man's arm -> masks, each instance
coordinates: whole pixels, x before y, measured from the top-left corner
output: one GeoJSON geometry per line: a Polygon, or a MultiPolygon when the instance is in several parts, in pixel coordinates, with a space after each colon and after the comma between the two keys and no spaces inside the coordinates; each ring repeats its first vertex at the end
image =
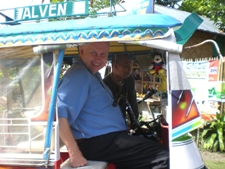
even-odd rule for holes
{"type": "Polygon", "coordinates": [[[87,161],[83,156],[77,144],[70,128],[70,126],[67,119],[65,118],[59,118],[59,127],[60,137],[63,142],[66,146],[69,154],[70,159],[70,163],[72,167],[77,167],[84,166],[87,162],[87,161]]]}

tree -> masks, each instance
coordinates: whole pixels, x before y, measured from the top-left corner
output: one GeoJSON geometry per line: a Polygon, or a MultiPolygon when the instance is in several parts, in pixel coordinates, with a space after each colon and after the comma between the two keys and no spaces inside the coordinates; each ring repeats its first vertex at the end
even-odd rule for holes
{"type": "MultiPolygon", "coordinates": [[[[90,4],[90,12],[89,12],[90,14],[95,16],[97,12],[98,11],[105,8],[110,7],[110,0],[92,0],[93,3],[90,4]]],[[[116,5],[117,3],[121,1],[122,0],[113,0],[111,1],[112,5],[116,5]]]]}
{"type": "Polygon", "coordinates": [[[216,118],[212,117],[213,119],[210,121],[206,121],[203,127],[203,131],[201,134],[201,142],[203,143],[203,147],[204,149],[208,149],[214,151],[219,151],[223,152],[225,149],[225,142],[224,138],[225,132],[225,115],[223,111],[222,114],[216,114],[216,118]]]}
{"type": "Polygon", "coordinates": [[[223,0],[194,0],[196,1],[190,0],[183,0],[181,7],[178,9],[181,10],[190,12],[194,12],[202,16],[204,16],[210,18],[218,27],[221,31],[225,31],[225,1],[223,0]]]}

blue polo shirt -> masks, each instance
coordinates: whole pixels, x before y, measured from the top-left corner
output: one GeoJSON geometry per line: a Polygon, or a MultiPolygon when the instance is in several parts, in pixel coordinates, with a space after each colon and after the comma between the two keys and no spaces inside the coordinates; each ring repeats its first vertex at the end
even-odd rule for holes
{"type": "Polygon", "coordinates": [[[73,134],[76,139],[89,138],[113,132],[121,131],[125,131],[127,128],[125,120],[119,106],[113,107],[112,104],[114,100],[110,89],[103,82],[99,73],[93,74],[88,70],[82,61],[78,57],[75,61],[71,68],[65,74],[59,84],[57,101],[58,107],[58,114],[59,118],[64,118],[68,119],[73,134]]]}

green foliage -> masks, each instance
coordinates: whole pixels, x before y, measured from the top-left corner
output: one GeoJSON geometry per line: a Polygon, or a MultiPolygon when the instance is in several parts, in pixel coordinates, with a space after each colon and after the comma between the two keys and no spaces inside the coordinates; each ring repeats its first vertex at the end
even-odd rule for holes
{"type": "Polygon", "coordinates": [[[194,12],[202,16],[204,16],[210,18],[218,27],[220,29],[223,31],[225,31],[225,19],[224,21],[225,15],[225,1],[223,0],[194,0],[196,1],[190,0],[183,0],[183,2],[179,10],[182,10],[190,12],[194,12]]]}
{"type": "Polygon", "coordinates": [[[208,149],[214,151],[221,151],[221,152],[225,150],[225,146],[224,148],[225,142],[225,138],[224,140],[225,132],[225,114],[224,112],[221,114],[217,114],[215,119],[213,116],[211,121],[206,121],[204,125],[203,131],[201,134],[201,138],[203,143],[203,147],[204,149],[208,149]]]}
{"type": "Polygon", "coordinates": [[[55,3],[64,2],[64,0],[51,0],[51,3],[55,3]]]}

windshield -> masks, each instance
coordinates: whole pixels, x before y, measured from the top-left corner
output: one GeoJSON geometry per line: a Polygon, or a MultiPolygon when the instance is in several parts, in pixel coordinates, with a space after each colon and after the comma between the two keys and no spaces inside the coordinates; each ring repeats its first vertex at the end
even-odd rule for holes
{"type": "MultiPolygon", "coordinates": [[[[25,153],[30,154],[40,154],[40,158],[43,159],[42,155],[44,150],[44,144],[48,113],[54,72],[54,61],[52,53],[46,54],[39,56],[33,54],[31,47],[22,47],[20,48],[0,49],[1,56],[0,61],[0,163],[2,164],[6,163],[5,158],[13,158],[9,155],[14,153],[13,157],[17,164],[24,163],[21,156],[15,156],[15,154],[25,153]]],[[[28,157],[32,159],[32,156],[28,157]]]]}

